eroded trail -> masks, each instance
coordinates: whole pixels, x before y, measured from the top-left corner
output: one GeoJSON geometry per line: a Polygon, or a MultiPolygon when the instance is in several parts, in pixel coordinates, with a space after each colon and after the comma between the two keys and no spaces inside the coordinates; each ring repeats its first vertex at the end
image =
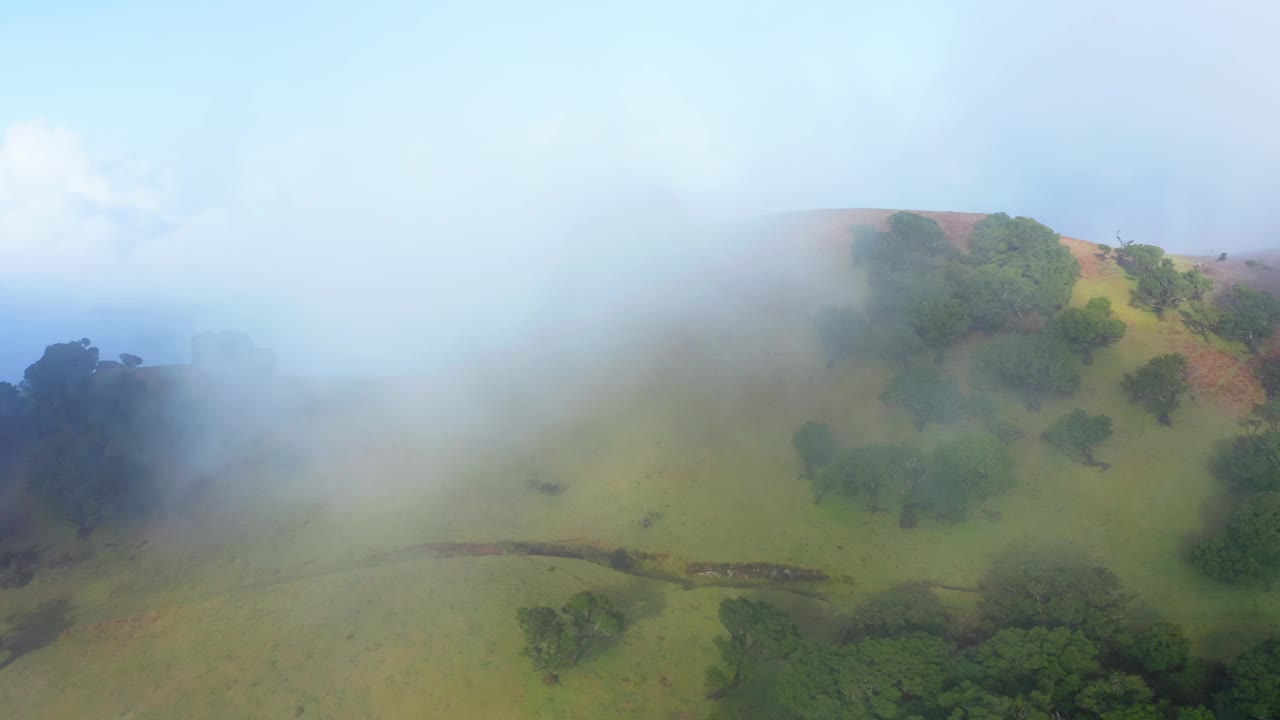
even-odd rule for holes
{"type": "MultiPolygon", "coordinates": [[[[504,556],[543,557],[578,560],[636,577],[672,584],[687,591],[703,587],[724,587],[785,592],[821,601],[827,601],[820,589],[847,588],[853,584],[853,579],[831,575],[819,569],[764,562],[722,562],[690,561],[667,553],[653,553],[621,547],[609,548],[578,541],[528,542],[520,540],[486,543],[423,543],[369,555],[356,561],[294,573],[268,575],[231,586],[214,593],[203,595],[203,599],[262,589],[310,579],[415,560],[466,557],[478,558],[504,556]]],[[[152,612],[102,622],[78,624],[63,631],[62,636],[95,636],[106,630],[150,616],[152,612]]]]}

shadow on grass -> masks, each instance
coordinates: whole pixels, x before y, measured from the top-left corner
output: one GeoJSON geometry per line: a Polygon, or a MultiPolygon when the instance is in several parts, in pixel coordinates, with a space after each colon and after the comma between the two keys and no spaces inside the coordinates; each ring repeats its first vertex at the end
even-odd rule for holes
{"type": "Polygon", "coordinates": [[[32,611],[11,616],[7,618],[12,628],[0,638],[0,649],[8,654],[0,663],[0,672],[28,653],[40,649],[54,642],[71,624],[69,617],[71,606],[66,599],[53,599],[45,602],[32,611]]]}

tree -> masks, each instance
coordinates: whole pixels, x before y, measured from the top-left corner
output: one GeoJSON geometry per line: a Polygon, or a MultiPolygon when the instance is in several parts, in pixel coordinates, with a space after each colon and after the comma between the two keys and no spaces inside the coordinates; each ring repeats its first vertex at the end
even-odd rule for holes
{"type": "Polygon", "coordinates": [[[861,493],[866,494],[873,509],[878,508],[878,501],[884,491],[893,491],[900,496],[912,488],[925,471],[924,461],[914,449],[904,445],[869,445],[852,448],[842,453],[827,468],[823,474],[815,501],[819,502],[826,492],[836,489],[851,495],[861,493]]]}
{"type": "Polygon", "coordinates": [[[1103,261],[1106,261],[1109,257],[1113,249],[1109,244],[1099,243],[1097,247],[1100,256],[1103,261]]]}
{"type": "Polygon", "coordinates": [[[1051,393],[1070,395],[1078,388],[1081,379],[1077,363],[1068,345],[1051,335],[1040,334],[1007,336],[997,339],[977,353],[976,362],[977,380],[990,385],[1007,386],[1019,392],[1029,409],[1038,409],[1042,398],[1051,393]]]}
{"type": "Polygon", "coordinates": [[[594,639],[616,637],[622,633],[623,616],[615,610],[606,596],[588,591],[583,591],[573,595],[559,611],[547,606],[520,607],[515,615],[526,640],[521,654],[531,659],[535,671],[546,673],[548,682],[558,682],[558,673],[576,664],[584,651],[594,639]]]}
{"type": "Polygon", "coordinates": [[[1132,402],[1141,402],[1152,412],[1157,414],[1160,423],[1167,426],[1171,424],[1170,414],[1179,406],[1180,395],[1190,388],[1185,379],[1188,365],[1186,357],[1176,352],[1155,357],[1142,366],[1133,374],[1125,373],[1122,386],[1132,402]]]}
{"type": "Polygon", "coordinates": [[[879,720],[916,717],[933,710],[948,678],[951,648],[944,640],[922,633],[912,633],[895,638],[869,638],[841,648],[808,643],[797,652],[779,683],[779,698],[800,717],[809,720],[825,720],[865,718],[879,720]]]}
{"type": "Polygon", "coordinates": [[[976,266],[961,278],[959,294],[967,306],[973,327],[991,332],[1003,330],[1015,322],[1037,312],[1033,306],[1034,288],[1030,279],[1023,276],[1018,269],[992,264],[976,266]]]}
{"type": "Polygon", "coordinates": [[[1134,277],[1140,277],[1150,272],[1158,266],[1164,258],[1165,253],[1163,249],[1155,245],[1131,243],[1125,249],[1123,265],[1134,277]]]}
{"type": "Polygon", "coordinates": [[[1086,465],[1092,466],[1101,465],[1094,458],[1094,449],[1112,435],[1112,419],[1105,415],[1090,415],[1080,408],[1076,408],[1052,423],[1043,433],[1043,438],[1052,445],[1065,452],[1076,457],[1086,465]]]}
{"type": "Polygon", "coordinates": [[[1257,376],[1268,398],[1280,396],[1280,357],[1269,357],[1263,359],[1255,370],[1257,376]]]}
{"type": "Polygon", "coordinates": [[[1221,308],[1211,303],[1200,301],[1191,301],[1179,310],[1185,326],[1191,331],[1199,335],[1207,342],[1209,333],[1216,333],[1223,323],[1225,315],[1221,308]]]}
{"type": "Polygon", "coordinates": [[[121,363],[130,368],[135,368],[141,366],[144,362],[142,358],[136,355],[129,353],[123,353],[119,355],[119,357],[121,363]]]}
{"type": "Polygon", "coordinates": [[[964,408],[964,398],[955,380],[942,374],[934,368],[912,368],[894,378],[881,395],[880,400],[888,405],[903,407],[911,412],[915,429],[922,432],[928,422],[948,423],[959,418],[964,408]]]}
{"type": "Polygon", "coordinates": [[[1087,680],[1101,671],[1096,645],[1080,632],[1064,628],[1033,627],[1029,629],[1011,628],[1002,629],[972,651],[970,658],[976,667],[976,675],[981,686],[1002,695],[1028,697],[1040,710],[1051,711],[1062,706],[1086,685],[1087,680]]]}
{"type": "Polygon", "coordinates": [[[962,301],[954,299],[929,299],[919,303],[912,309],[911,322],[913,328],[925,344],[936,351],[936,361],[940,363],[946,347],[966,333],[969,325],[968,309],[962,301]]]}
{"type": "Polygon", "coordinates": [[[1186,667],[1189,659],[1190,642],[1179,625],[1167,622],[1157,622],[1140,632],[1134,640],[1131,651],[1134,660],[1145,670],[1150,673],[1169,673],[1179,671],[1186,667]]]}
{"type": "Polygon", "coordinates": [[[850,305],[839,307],[826,307],[819,311],[814,322],[815,329],[821,339],[827,358],[827,369],[831,368],[839,361],[854,354],[863,342],[868,330],[868,322],[864,315],[850,305]]]}
{"type": "Polygon", "coordinates": [[[1166,258],[1148,270],[1141,273],[1132,295],[1134,302],[1139,305],[1149,307],[1161,318],[1166,310],[1176,307],[1187,301],[1201,297],[1211,286],[1211,281],[1195,270],[1179,272],[1172,261],[1166,258]]]}
{"type": "Polygon", "coordinates": [[[1056,315],[1048,331],[1082,354],[1084,364],[1089,365],[1093,363],[1093,350],[1109,345],[1124,337],[1126,330],[1125,322],[1111,316],[1111,303],[1107,298],[1098,297],[1090,300],[1085,308],[1069,308],[1056,315]]]}
{"type": "Polygon", "coordinates": [[[888,229],[882,233],[868,226],[860,226],[852,229],[854,237],[853,254],[855,262],[869,264],[875,269],[895,272],[917,268],[946,253],[950,248],[940,227],[932,219],[912,213],[899,212],[889,218],[888,229]]]}
{"type": "Polygon", "coordinates": [[[959,517],[966,514],[972,502],[984,499],[1006,491],[1015,485],[1013,457],[1008,448],[995,437],[986,434],[963,436],[939,445],[934,452],[930,476],[913,495],[913,503],[932,508],[940,514],[959,517]]]}
{"type": "Polygon", "coordinates": [[[891,588],[867,599],[856,607],[850,622],[843,635],[845,641],[875,637],[892,637],[914,632],[922,632],[943,638],[947,630],[946,610],[941,602],[925,583],[909,583],[891,588]]]}
{"type": "Polygon", "coordinates": [[[1140,676],[1129,674],[1114,672],[1090,682],[1076,695],[1075,704],[1084,711],[1100,716],[1136,707],[1149,706],[1155,695],[1140,676]]]}
{"type": "Polygon", "coordinates": [[[793,446],[803,464],[805,476],[814,478],[816,471],[827,466],[835,454],[837,444],[834,436],[826,423],[807,421],[793,435],[793,446]]]}
{"type": "Polygon", "coordinates": [[[1237,488],[1252,491],[1280,491],[1280,432],[1273,430],[1261,433],[1234,437],[1230,447],[1217,458],[1216,467],[1219,475],[1237,488]]]}
{"type": "Polygon", "coordinates": [[[879,357],[888,364],[901,367],[907,365],[911,358],[926,349],[924,342],[912,327],[903,322],[890,319],[875,323],[869,333],[866,346],[869,352],[879,357]]]}
{"type": "Polygon", "coordinates": [[[1242,500],[1231,513],[1220,533],[1203,539],[1192,549],[1192,560],[1208,575],[1224,582],[1243,582],[1255,580],[1268,580],[1280,575],[1280,492],[1260,492],[1242,500]]]}
{"type": "Polygon", "coordinates": [[[1228,689],[1216,697],[1218,720],[1251,720],[1280,717],[1280,639],[1272,638],[1227,663],[1228,689]]]}
{"type": "Polygon", "coordinates": [[[547,673],[550,678],[556,678],[559,672],[571,667],[576,661],[576,646],[559,613],[553,608],[544,606],[518,607],[516,618],[526,641],[520,653],[531,659],[535,671],[547,673]]]}
{"type": "Polygon", "coordinates": [[[1268,293],[1243,284],[1237,284],[1220,299],[1223,312],[1217,327],[1218,333],[1224,337],[1243,342],[1251,353],[1257,354],[1259,343],[1269,339],[1275,334],[1277,324],[1280,320],[1280,302],[1268,293]]]}
{"type": "Polygon", "coordinates": [[[975,265],[994,265],[1012,269],[1021,277],[1029,281],[1031,290],[1026,300],[1027,309],[1036,313],[1047,314],[1067,303],[1073,286],[1080,273],[1080,264],[1053,230],[1029,218],[1010,218],[1005,212],[987,216],[976,224],[970,239],[970,262],[975,265]]]}
{"type": "Polygon", "coordinates": [[[784,659],[800,646],[798,631],[786,612],[768,603],[738,598],[726,598],[719,605],[719,619],[730,635],[717,637],[715,642],[720,651],[722,664],[710,667],[707,672],[707,684],[711,690],[709,697],[718,698],[737,687],[756,664],[765,659],[784,659]]]}
{"type": "Polygon", "coordinates": [[[1133,596],[1125,590],[1114,573],[1073,551],[1028,548],[1014,551],[997,558],[980,584],[981,596],[978,607],[996,626],[1027,628],[1038,626],[1079,630],[1091,639],[1105,640],[1116,635],[1127,615],[1133,596]]]}

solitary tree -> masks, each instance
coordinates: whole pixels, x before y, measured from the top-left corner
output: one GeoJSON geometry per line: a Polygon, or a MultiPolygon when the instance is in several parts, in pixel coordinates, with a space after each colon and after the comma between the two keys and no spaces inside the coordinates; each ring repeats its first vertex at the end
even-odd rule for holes
{"type": "Polygon", "coordinates": [[[143,359],[136,355],[128,353],[123,353],[119,355],[120,362],[128,367],[133,368],[137,367],[143,364],[143,359]]]}
{"type": "Polygon", "coordinates": [[[1126,326],[1124,322],[1112,316],[1111,303],[1106,297],[1091,298],[1085,308],[1068,308],[1057,315],[1051,325],[1051,332],[1082,354],[1085,365],[1093,364],[1093,350],[1113,343],[1125,336],[1126,326]]]}
{"type": "Polygon", "coordinates": [[[1108,259],[1113,249],[1109,244],[1100,243],[1096,245],[1101,258],[1104,261],[1108,259]]]}
{"type": "Polygon", "coordinates": [[[517,621],[525,637],[522,655],[530,658],[536,671],[547,673],[543,679],[549,684],[557,684],[559,672],[576,665],[581,655],[593,640],[619,636],[623,628],[623,615],[614,609],[607,596],[589,591],[583,591],[573,595],[559,611],[547,606],[520,607],[517,611],[517,621]]]}
{"type": "Polygon", "coordinates": [[[840,490],[847,494],[862,494],[866,496],[873,510],[878,509],[878,502],[885,492],[900,496],[910,490],[926,471],[925,461],[914,449],[904,445],[867,445],[849,449],[839,455],[824,472],[815,499],[816,504],[829,490],[840,490]]]}
{"type": "Polygon", "coordinates": [[[935,449],[927,482],[920,483],[911,497],[913,504],[932,508],[939,514],[960,517],[967,513],[972,503],[1006,491],[1015,484],[1013,458],[1008,448],[994,436],[981,434],[960,437],[939,446],[935,449]]]}
{"type": "Polygon", "coordinates": [[[1142,366],[1134,374],[1126,373],[1122,382],[1122,386],[1133,402],[1140,402],[1157,415],[1160,423],[1167,426],[1171,424],[1170,414],[1179,406],[1181,394],[1190,388],[1185,378],[1188,364],[1185,356],[1175,353],[1155,357],[1142,366]]]}
{"type": "Polygon", "coordinates": [[[808,421],[801,426],[793,436],[793,445],[803,464],[805,477],[814,478],[817,471],[827,466],[834,455],[836,450],[836,440],[826,423],[808,421]]]}
{"type": "Polygon", "coordinates": [[[722,662],[707,669],[708,697],[713,699],[721,697],[738,686],[759,662],[768,659],[783,659],[792,653],[799,644],[799,632],[786,612],[766,602],[754,601],[739,597],[722,599],[719,608],[719,619],[730,635],[714,638],[720,652],[722,662]]]}
{"type": "Polygon", "coordinates": [[[1095,448],[1112,435],[1112,419],[1105,415],[1090,415],[1082,409],[1077,408],[1056,420],[1043,432],[1043,438],[1055,447],[1075,457],[1086,465],[1107,467],[1105,463],[1097,462],[1094,455],[1095,448]]]}

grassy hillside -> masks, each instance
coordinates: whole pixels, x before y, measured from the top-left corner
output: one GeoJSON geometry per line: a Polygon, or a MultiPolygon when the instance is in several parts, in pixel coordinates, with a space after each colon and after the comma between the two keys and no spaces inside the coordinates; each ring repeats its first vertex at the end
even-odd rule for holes
{"type": "MultiPolygon", "coordinates": [[[[1013,395],[999,395],[1003,411],[1026,433],[1014,446],[1019,484],[959,523],[925,518],[916,529],[900,529],[896,513],[869,513],[861,500],[815,502],[791,449],[791,434],[805,420],[824,420],[849,444],[912,439],[926,448],[977,426],[932,426],[917,435],[907,414],[878,400],[893,371],[877,363],[842,363],[829,371],[811,323],[817,309],[833,302],[863,302],[865,284],[848,260],[848,226],[885,220],[890,211],[826,211],[774,219],[727,271],[749,277],[762,267],[788,268],[706,314],[641,339],[599,362],[588,391],[571,403],[525,417],[518,389],[490,404],[489,413],[505,420],[479,435],[372,421],[349,414],[335,420],[302,461],[229,469],[223,485],[237,490],[199,511],[145,527],[100,532],[85,544],[65,538],[50,550],[86,558],[42,573],[36,583],[0,594],[0,614],[20,614],[59,599],[69,602],[61,633],[0,672],[0,705],[25,717],[697,718],[740,711],[704,699],[703,670],[713,660],[717,602],[744,591],[711,587],[689,590],[572,560],[520,557],[376,560],[375,555],[418,543],[573,540],[698,560],[784,563],[823,569],[840,580],[818,599],[771,591],[746,591],[790,609],[808,633],[830,632],[857,600],[898,583],[923,579],[972,588],[995,554],[1030,543],[1074,544],[1103,561],[1139,596],[1144,613],[1181,623],[1202,655],[1227,655],[1280,628],[1280,595],[1208,581],[1184,559],[1188,541],[1219,516],[1227,494],[1206,467],[1217,442],[1235,433],[1237,418],[1260,394],[1241,349],[1191,336],[1173,316],[1163,320],[1127,305],[1130,282],[1115,264],[1095,260],[1091,244],[1065,240],[1085,266],[1071,303],[1105,295],[1130,329],[1122,341],[1098,352],[1077,393],[1029,413],[1013,395]],[[557,604],[579,589],[602,589],[634,621],[620,647],[606,647],[549,688],[520,656],[514,608],[533,603],[557,604]],[[1154,355],[1176,350],[1192,356],[1195,391],[1166,428],[1120,393],[1120,377],[1154,355]],[[1073,463],[1038,438],[1049,422],[1075,406],[1113,417],[1116,434],[1098,451],[1107,472],[1073,463]],[[563,486],[554,496],[526,487],[533,477],[563,486]]],[[[990,340],[972,335],[948,353],[944,371],[967,384],[972,351],[990,340]]],[[[961,245],[979,215],[937,214],[950,239],[961,245]]],[[[967,592],[942,592],[955,608],[973,604],[967,592]]]]}

